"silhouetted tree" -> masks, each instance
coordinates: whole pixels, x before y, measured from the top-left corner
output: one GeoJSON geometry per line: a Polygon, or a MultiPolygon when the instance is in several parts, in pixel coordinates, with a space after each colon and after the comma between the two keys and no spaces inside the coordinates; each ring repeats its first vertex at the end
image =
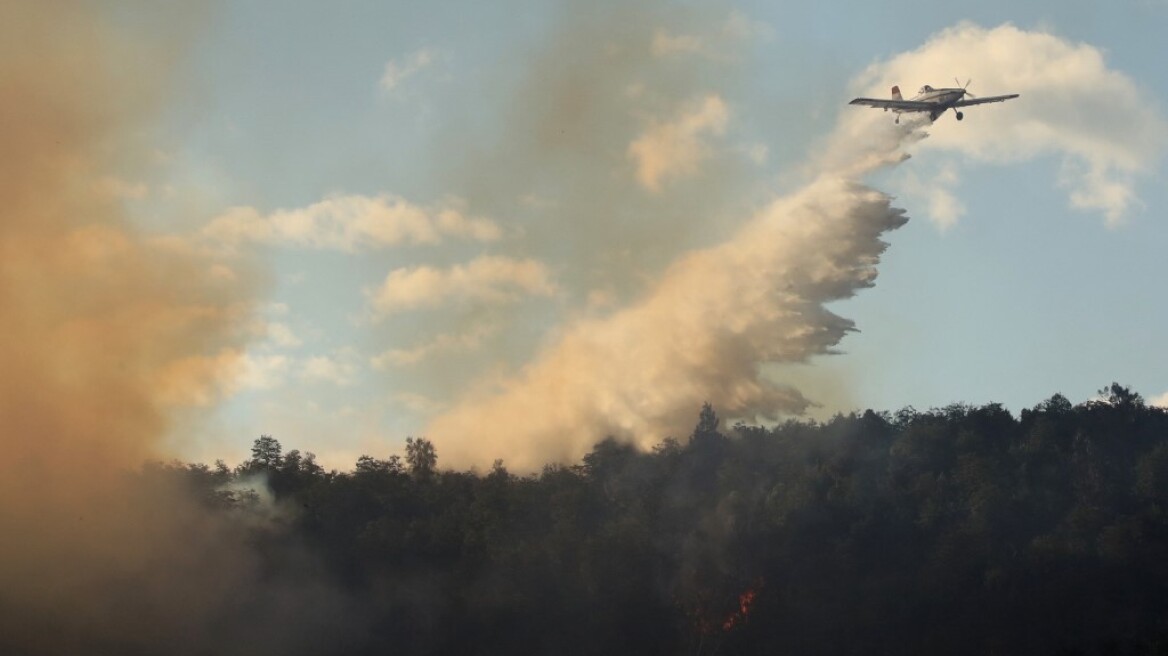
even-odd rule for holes
{"type": "Polygon", "coordinates": [[[416,478],[427,478],[434,474],[437,468],[437,453],[433,444],[425,438],[415,438],[409,437],[406,441],[406,460],[410,474],[416,478]]]}
{"type": "Polygon", "coordinates": [[[281,464],[282,456],[282,448],[279,441],[269,435],[263,435],[255,440],[251,449],[252,457],[248,465],[254,468],[272,468],[277,467],[281,464]]]}

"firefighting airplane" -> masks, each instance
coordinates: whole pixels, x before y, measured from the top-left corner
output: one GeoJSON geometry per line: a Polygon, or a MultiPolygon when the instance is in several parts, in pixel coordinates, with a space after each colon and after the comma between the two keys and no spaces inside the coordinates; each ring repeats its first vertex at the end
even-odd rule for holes
{"type": "Polygon", "coordinates": [[[961,87],[935,89],[928,85],[921,87],[917,96],[909,100],[904,100],[897,85],[891,88],[891,99],[855,98],[848,104],[869,106],[894,111],[897,115],[895,123],[900,123],[900,114],[907,113],[928,112],[931,121],[935,121],[947,110],[952,108],[955,112],[958,121],[963,120],[963,114],[958,108],[980,104],[1000,102],[1019,97],[1019,94],[1012,94],[977,98],[967,90],[969,80],[961,87]]]}

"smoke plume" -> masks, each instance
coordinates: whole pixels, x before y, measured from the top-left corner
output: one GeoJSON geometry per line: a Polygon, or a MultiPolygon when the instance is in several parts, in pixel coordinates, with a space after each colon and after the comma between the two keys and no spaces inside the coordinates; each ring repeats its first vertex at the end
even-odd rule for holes
{"type": "MultiPolygon", "coordinates": [[[[161,484],[149,486],[131,471],[155,456],[175,405],[206,397],[238,362],[254,287],[244,270],[231,277],[212,275],[213,263],[138,233],[125,214],[119,189],[144,193],[139,184],[110,184],[146,174],[151,159],[139,136],[158,110],[187,28],[146,36],[102,13],[97,2],[6,2],[0,14],[0,132],[5,154],[0,170],[0,402],[5,457],[0,462],[0,651],[7,653],[207,653],[212,634],[218,639],[242,623],[244,599],[262,599],[264,591],[239,595],[255,578],[238,530],[203,513],[182,491],[161,484]]],[[[275,634],[262,611],[249,618],[258,637],[275,634]]],[[[157,24],[190,26],[200,19],[189,12],[157,24]]]]}

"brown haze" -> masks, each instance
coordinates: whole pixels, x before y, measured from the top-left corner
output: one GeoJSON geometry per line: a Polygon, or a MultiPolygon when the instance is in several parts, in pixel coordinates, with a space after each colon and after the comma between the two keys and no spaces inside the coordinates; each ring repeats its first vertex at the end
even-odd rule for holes
{"type": "MultiPolygon", "coordinates": [[[[253,575],[236,530],[203,514],[176,490],[146,485],[132,473],[147,458],[162,456],[155,447],[167,429],[170,406],[210,394],[239,351],[253,286],[240,274],[232,282],[210,273],[212,263],[136,233],[123,212],[115,181],[143,174],[150,161],[142,136],[160,106],[186,27],[144,37],[112,23],[89,2],[6,2],[0,13],[0,140],[5,155],[0,163],[0,409],[4,454],[0,463],[0,646],[8,653],[168,653],[207,652],[211,641],[234,631],[228,599],[242,599],[253,575]]],[[[173,8],[163,24],[191,26],[199,16],[173,8]]],[[[264,636],[264,613],[249,619],[264,636]]]]}
{"type": "Polygon", "coordinates": [[[467,199],[474,210],[520,223],[521,229],[507,244],[527,255],[537,254],[555,264],[563,286],[582,301],[593,290],[623,300],[643,289],[646,276],[658,276],[678,250],[728,231],[726,208],[741,206],[758,168],[734,149],[740,144],[711,125],[692,142],[699,166],[659,180],[652,191],[638,181],[637,142],[659,126],[714,104],[733,119],[735,108],[726,106],[723,98],[741,87],[744,69],[734,61],[748,53],[758,36],[730,30],[736,16],[718,2],[708,7],[681,7],[654,1],[639,3],[571,4],[557,8],[557,22],[534,44],[520,44],[497,71],[480,77],[485,105],[468,108],[467,125],[476,125],[487,114],[493,124],[488,136],[469,134],[454,122],[440,149],[435,177],[467,199]],[[704,53],[654,50],[654,34],[689,36],[706,44],[704,53]]]}

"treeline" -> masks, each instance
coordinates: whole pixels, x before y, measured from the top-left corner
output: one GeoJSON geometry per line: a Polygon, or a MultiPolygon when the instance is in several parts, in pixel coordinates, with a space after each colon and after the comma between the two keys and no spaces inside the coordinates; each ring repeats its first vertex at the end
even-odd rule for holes
{"type": "Polygon", "coordinates": [[[601,442],[576,466],[549,465],[538,475],[514,476],[500,460],[487,472],[444,471],[430,441],[410,439],[403,458],[361,457],[351,472],[324,471],[313,458],[265,436],[255,442],[252,458],[236,467],[171,464],[149,467],[142,475],[182,479],[214,511],[254,521],[254,543],[268,577],[301,581],[306,561],[349,599],[356,627],[340,654],[1168,654],[1168,413],[1114,383],[1096,400],[1075,406],[1059,394],[1016,417],[997,404],[851,414],[820,423],[792,421],[770,428],[740,425],[725,429],[707,404],[692,434],[643,453],[612,439],[601,442]]]}

